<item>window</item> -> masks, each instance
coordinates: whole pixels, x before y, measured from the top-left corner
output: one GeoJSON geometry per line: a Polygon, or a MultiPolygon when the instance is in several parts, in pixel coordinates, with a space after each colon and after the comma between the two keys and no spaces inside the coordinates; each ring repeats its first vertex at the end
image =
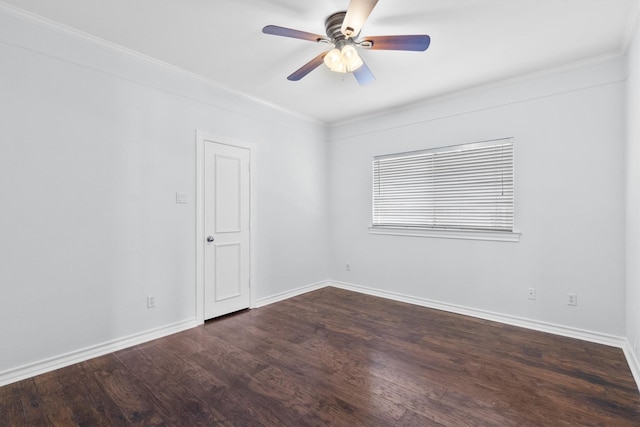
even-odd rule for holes
{"type": "MultiPolygon", "coordinates": [[[[420,235],[422,231],[446,232],[450,235],[440,237],[455,237],[456,232],[463,232],[459,237],[468,238],[491,238],[502,232],[503,237],[514,232],[514,194],[513,139],[502,139],[471,144],[452,146],[414,152],[394,154],[375,157],[373,161],[373,218],[371,232],[420,235]]],[[[496,240],[514,240],[514,237],[498,238],[496,240]]]]}

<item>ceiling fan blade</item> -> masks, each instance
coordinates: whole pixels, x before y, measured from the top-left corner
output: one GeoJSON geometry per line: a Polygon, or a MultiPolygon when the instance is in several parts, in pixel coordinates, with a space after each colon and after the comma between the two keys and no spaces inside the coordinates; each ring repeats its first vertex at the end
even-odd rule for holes
{"type": "Polygon", "coordinates": [[[304,65],[286,78],[291,81],[297,81],[301,79],[316,68],[323,63],[324,59],[328,52],[323,52],[304,65]]]}
{"type": "Polygon", "coordinates": [[[365,37],[361,43],[363,43],[362,47],[374,50],[392,50],[415,51],[426,51],[430,44],[430,36],[426,35],[400,35],[398,36],[385,36],[365,37]],[[370,42],[371,46],[367,46],[370,42]]]}
{"type": "Polygon", "coordinates": [[[326,39],[324,36],[312,33],[297,30],[278,26],[272,25],[268,25],[263,28],[262,33],[286,37],[301,39],[316,42],[326,39]]]}
{"type": "Polygon", "coordinates": [[[371,12],[379,0],[351,0],[348,8],[340,31],[347,37],[356,37],[359,33],[371,12]]]}
{"type": "Polygon", "coordinates": [[[366,85],[376,80],[373,74],[364,61],[363,64],[357,69],[352,72],[355,77],[360,85],[366,85]]]}

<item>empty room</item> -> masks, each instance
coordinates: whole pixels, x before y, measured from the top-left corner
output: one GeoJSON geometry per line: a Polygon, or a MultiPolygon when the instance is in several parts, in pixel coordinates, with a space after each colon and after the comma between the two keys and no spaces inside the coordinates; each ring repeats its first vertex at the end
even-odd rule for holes
{"type": "Polygon", "coordinates": [[[0,426],[194,425],[262,426],[640,426],[640,0],[176,0],[0,0],[0,426]]]}

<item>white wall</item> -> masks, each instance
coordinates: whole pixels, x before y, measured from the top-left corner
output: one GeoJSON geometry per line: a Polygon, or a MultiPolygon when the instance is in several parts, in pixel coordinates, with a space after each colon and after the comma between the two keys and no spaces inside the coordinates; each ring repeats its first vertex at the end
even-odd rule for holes
{"type": "Polygon", "coordinates": [[[615,59],[597,64],[554,72],[453,96],[385,115],[335,126],[330,132],[330,189],[332,212],[332,251],[331,277],[339,282],[490,312],[621,337],[625,334],[624,297],[624,68],[622,59],[615,59]],[[370,235],[366,229],[371,220],[371,159],[376,155],[473,142],[504,137],[515,137],[516,225],[522,236],[520,243],[495,242],[395,236],[370,235]],[[567,292],[578,293],[578,307],[567,306],[567,292]],[[527,300],[527,290],[530,286],[537,289],[537,301],[527,300]],[[350,273],[344,269],[347,263],[352,267],[350,273]]]}
{"type": "Polygon", "coordinates": [[[22,366],[151,330],[195,319],[195,166],[196,130],[257,143],[258,200],[257,205],[257,299],[327,279],[328,222],[322,210],[327,204],[326,130],[320,125],[285,113],[149,61],[0,11],[0,305],[0,376],[22,366]],[[189,204],[175,204],[175,192],[186,192],[189,204]],[[146,295],[155,295],[157,308],[146,309],[146,295]]]}
{"type": "MultiPolygon", "coordinates": [[[[636,360],[640,362],[640,202],[640,76],[640,31],[636,30],[634,38],[628,50],[626,109],[626,181],[626,274],[627,293],[626,306],[626,335],[636,360]]],[[[640,376],[637,380],[640,387],[640,376]]],[[[640,369],[639,364],[636,369],[640,369]]]]}

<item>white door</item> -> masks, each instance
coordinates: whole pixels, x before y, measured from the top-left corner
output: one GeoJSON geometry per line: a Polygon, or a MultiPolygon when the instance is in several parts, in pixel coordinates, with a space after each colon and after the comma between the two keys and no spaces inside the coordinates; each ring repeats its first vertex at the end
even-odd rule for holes
{"type": "Polygon", "coordinates": [[[204,141],[205,162],[204,167],[204,234],[205,238],[204,259],[204,319],[209,319],[250,307],[250,246],[251,242],[250,217],[250,149],[209,141],[204,141]]]}

